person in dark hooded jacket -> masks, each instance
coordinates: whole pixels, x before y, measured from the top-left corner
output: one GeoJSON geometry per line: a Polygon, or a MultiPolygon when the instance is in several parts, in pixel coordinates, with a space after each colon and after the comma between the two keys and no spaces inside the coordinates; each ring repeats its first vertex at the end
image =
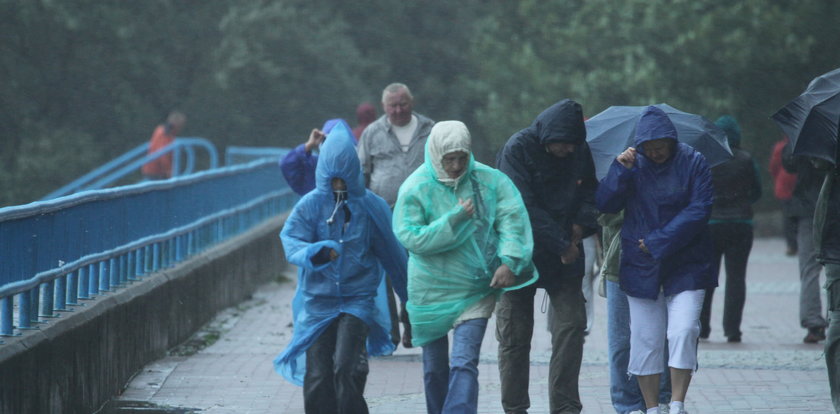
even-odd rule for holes
{"type": "MultiPolygon", "coordinates": [[[[723,330],[728,342],[733,343],[741,342],[742,333],[740,328],[746,297],[746,282],[747,264],[753,241],[753,213],[752,206],[761,196],[761,184],[756,164],[751,155],[740,147],[741,137],[740,127],[734,117],[725,114],[714,123],[726,133],[734,157],[712,168],[712,177],[715,197],[709,225],[714,245],[716,272],[718,274],[722,259],[725,263],[726,283],[723,317],[723,330]]],[[[711,331],[711,313],[712,301],[715,289],[707,289],[701,314],[701,338],[708,338],[711,331]]]]}
{"type": "Polygon", "coordinates": [[[813,159],[812,164],[818,169],[826,173],[818,198],[816,202],[813,226],[814,230],[814,243],[817,254],[817,260],[824,266],[826,277],[825,287],[827,295],[827,305],[829,314],[825,345],[824,350],[828,373],[831,396],[836,413],[840,413],[840,150],[837,150],[833,166],[825,160],[813,159]]]}
{"type": "Polygon", "coordinates": [[[678,142],[676,129],[666,114],[656,106],[648,106],[642,114],[636,128],[635,147],[630,147],[619,155],[598,187],[596,194],[597,207],[604,213],[617,213],[624,209],[625,219],[621,232],[622,251],[619,274],[620,287],[628,296],[631,326],[631,346],[628,373],[636,375],[649,414],[658,414],[659,381],[665,357],[663,348],[667,340],[672,389],[671,414],[683,414],[685,398],[693,371],[697,366],[697,345],[700,327],[699,320],[705,289],[717,286],[717,276],[713,271],[713,247],[707,223],[712,210],[713,190],[710,168],[702,155],[686,144],[678,142]]]}
{"type": "Polygon", "coordinates": [[[581,240],[597,231],[597,211],[594,205],[594,194],[597,184],[593,161],[587,144],[582,108],[577,102],[567,99],[556,103],[541,113],[530,126],[516,133],[509,139],[497,158],[497,167],[511,178],[521,194],[530,218],[534,242],[534,262],[540,276],[535,285],[503,294],[497,309],[497,339],[499,343],[499,367],[501,380],[502,406],[506,413],[525,413],[530,406],[528,393],[530,360],[529,356],[533,327],[534,298],[537,287],[544,289],[550,300],[552,351],[549,369],[549,398],[551,413],[579,413],[582,408],[579,395],[578,384],[586,323],[585,302],[582,291],[585,257],[582,248],[581,240]]]}

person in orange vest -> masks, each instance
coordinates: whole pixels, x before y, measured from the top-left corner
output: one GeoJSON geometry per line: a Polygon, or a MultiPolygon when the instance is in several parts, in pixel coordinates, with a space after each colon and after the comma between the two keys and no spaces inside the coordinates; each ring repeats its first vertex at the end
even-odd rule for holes
{"type": "MultiPolygon", "coordinates": [[[[174,111],[169,114],[165,123],[157,126],[153,133],[149,143],[148,155],[164,148],[174,142],[176,136],[183,128],[186,122],[186,117],[182,112],[174,111]]],[[[149,180],[157,180],[170,178],[172,175],[172,154],[169,153],[143,165],[141,170],[144,177],[149,180]]]]}

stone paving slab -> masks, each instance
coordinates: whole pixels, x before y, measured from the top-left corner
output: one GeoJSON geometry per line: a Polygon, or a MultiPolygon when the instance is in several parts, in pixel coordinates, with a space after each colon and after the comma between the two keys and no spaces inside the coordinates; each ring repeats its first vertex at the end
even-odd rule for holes
{"type": "MultiPolygon", "coordinates": [[[[785,257],[782,239],[756,239],[748,268],[748,296],[743,325],[743,344],[728,344],[722,335],[720,321],[724,292],[722,287],[716,292],[712,318],[712,334],[709,340],[701,342],[699,354],[700,369],[694,376],[686,403],[689,413],[833,413],[821,345],[802,344],[805,331],[798,324],[798,270],[795,258],[785,257]]],[[[251,300],[221,313],[206,329],[222,333],[217,342],[191,356],[171,356],[149,365],[130,382],[120,399],[144,401],[165,406],[196,408],[201,413],[224,414],[303,413],[302,389],[288,383],[273,371],[272,361],[291,337],[290,305],[295,284],[266,284],[251,300]]],[[[391,357],[372,358],[366,396],[372,414],[425,413],[420,350],[399,348],[391,357]]],[[[605,299],[595,297],[595,323],[587,339],[580,379],[580,391],[585,414],[614,413],[610,402],[605,329],[605,299]]],[[[547,386],[549,339],[545,326],[545,315],[538,311],[542,293],[538,293],[535,308],[536,327],[532,349],[531,385],[532,413],[548,413],[547,386]]],[[[483,343],[479,374],[480,378],[479,413],[501,413],[494,322],[492,318],[483,343]]]]}

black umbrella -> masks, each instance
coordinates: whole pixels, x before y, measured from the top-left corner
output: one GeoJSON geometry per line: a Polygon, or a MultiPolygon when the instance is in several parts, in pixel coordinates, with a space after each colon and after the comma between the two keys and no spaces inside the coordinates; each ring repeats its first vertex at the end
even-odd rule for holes
{"type": "Polygon", "coordinates": [[[840,69],[835,69],[812,80],[805,91],[799,96],[781,108],[771,117],[783,132],[790,138],[794,155],[802,155],[826,160],[834,164],[837,156],[838,129],[840,122],[840,69]]]}
{"type": "MultiPolygon", "coordinates": [[[[587,139],[596,169],[596,177],[600,180],[605,176],[613,160],[628,147],[634,145],[636,125],[643,111],[648,106],[612,106],[586,121],[587,139]]],[[[725,132],[702,116],[681,111],[663,103],[654,105],[665,112],[676,128],[679,142],[683,142],[693,147],[705,157],[710,166],[715,166],[731,158],[732,154],[725,132]]]]}

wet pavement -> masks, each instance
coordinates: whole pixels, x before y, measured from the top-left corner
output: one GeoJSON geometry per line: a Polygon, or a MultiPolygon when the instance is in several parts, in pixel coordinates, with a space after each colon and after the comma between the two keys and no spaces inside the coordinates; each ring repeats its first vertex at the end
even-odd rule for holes
{"type": "MultiPolygon", "coordinates": [[[[724,289],[718,287],[713,308],[711,337],[700,344],[699,355],[700,370],[694,375],[685,406],[691,414],[722,413],[833,413],[821,344],[803,344],[806,331],[799,326],[798,309],[799,276],[796,258],[784,256],[784,244],[780,238],[756,239],[748,268],[748,291],[742,327],[743,343],[730,344],[722,334],[721,319],[724,289]]],[[[294,290],[294,282],[265,284],[250,301],[222,312],[191,341],[189,350],[181,349],[170,356],[150,364],[137,374],[114,403],[146,403],[165,411],[135,411],[147,413],[201,413],[224,414],[303,413],[302,389],[287,382],[273,371],[272,361],[288,342],[292,333],[290,305],[294,290]]],[[[420,350],[400,348],[390,357],[371,358],[369,376],[365,394],[371,413],[425,413],[420,350]]],[[[584,414],[614,413],[610,402],[606,338],[605,299],[596,296],[594,324],[586,342],[579,384],[584,414]]],[[[490,320],[481,350],[479,413],[501,413],[494,319],[490,320]]],[[[547,380],[550,345],[547,330],[536,328],[533,341],[530,395],[532,402],[531,413],[548,413],[547,380]]],[[[545,315],[539,312],[542,293],[538,292],[535,308],[536,327],[545,326],[545,315]]],[[[104,411],[100,414],[124,414],[132,411],[104,411]]]]}

